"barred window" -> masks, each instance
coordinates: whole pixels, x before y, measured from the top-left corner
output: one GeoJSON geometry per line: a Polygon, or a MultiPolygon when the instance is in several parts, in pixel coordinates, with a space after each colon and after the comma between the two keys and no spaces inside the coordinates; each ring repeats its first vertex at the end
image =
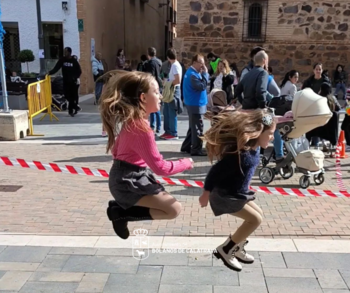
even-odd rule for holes
{"type": "Polygon", "coordinates": [[[268,0],[244,0],[244,11],[243,28],[242,41],[249,42],[264,42],[266,39],[267,14],[268,6],[268,0]]]}

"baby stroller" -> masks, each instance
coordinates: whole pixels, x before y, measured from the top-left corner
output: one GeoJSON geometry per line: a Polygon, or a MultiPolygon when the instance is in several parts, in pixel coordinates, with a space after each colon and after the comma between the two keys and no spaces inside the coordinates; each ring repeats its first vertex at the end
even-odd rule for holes
{"type": "Polygon", "coordinates": [[[52,78],[51,82],[52,94],[52,107],[53,111],[55,108],[59,111],[63,111],[67,110],[68,106],[67,100],[65,99],[64,94],[63,81],[63,77],[59,76],[54,77],[56,78],[52,78]]]}
{"type": "Polygon", "coordinates": [[[290,179],[294,174],[294,170],[292,163],[296,163],[296,171],[302,173],[299,183],[300,187],[305,189],[309,187],[310,183],[310,178],[312,175],[316,185],[321,185],[324,181],[324,167],[323,169],[324,153],[320,150],[309,150],[309,143],[305,137],[306,133],[320,126],[327,124],[332,115],[327,103],[327,99],[316,94],[311,89],[307,88],[295,94],[292,106],[292,111],[288,112],[283,116],[277,117],[277,126],[285,143],[285,147],[287,151],[287,155],[285,159],[272,168],[265,165],[259,172],[259,178],[263,184],[268,184],[274,180],[276,174],[280,174],[283,179],[290,179]]]}
{"type": "Polygon", "coordinates": [[[227,101],[226,92],[220,89],[213,89],[209,95],[208,96],[208,102],[207,106],[208,112],[203,116],[207,119],[211,121],[212,126],[215,121],[215,116],[224,111],[231,111],[236,110],[234,106],[228,104],[227,101]]]}

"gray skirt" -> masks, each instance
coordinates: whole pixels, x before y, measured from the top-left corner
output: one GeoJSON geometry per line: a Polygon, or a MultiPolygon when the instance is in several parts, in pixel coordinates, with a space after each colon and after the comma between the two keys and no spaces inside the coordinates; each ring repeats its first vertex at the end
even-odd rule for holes
{"type": "Polygon", "coordinates": [[[244,194],[237,194],[233,195],[228,193],[227,191],[222,189],[214,188],[211,192],[209,197],[210,205],[212,209],[215,216],[219,216],[223,214],[232,214],[238,212],[243,209],[244,206],[250,201],[255,200],[254,193],[248,195],[244,194]]]}
{"type": "Polygon", "coordinates": [[[111,193],[115,200],[122,208],[127,209],[135,205],[143,196],[150,195],[154,195],[159,193],[165,191],[164,187],[160,184],[159,184],[151,171],[145,168],[140,167],[123,161],[114,160],[109,176],[109,188],[111,193]]]}

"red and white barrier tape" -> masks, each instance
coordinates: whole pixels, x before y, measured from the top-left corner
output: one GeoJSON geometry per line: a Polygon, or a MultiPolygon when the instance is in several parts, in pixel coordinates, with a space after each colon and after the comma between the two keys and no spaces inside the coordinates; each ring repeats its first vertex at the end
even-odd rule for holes
{"type": "MultiPolygon", "coordinates": [[[[54,163],[45,164],[38,161],[27,161],[20,159],[5,157],[0,157],[0,165],[19,167],[52,172],[68,174],[80,175],[109,178],[109,175],[107,171],[99,169],[92,169],[84,167],[75,167],[67,165],[63,166],[60,166],[54,163]]],[[[270,187],[261,186],[250,186],[253,191],[287,196],[308,197],[350,197],[350,193],[346,191],[342,190],[338,192],[335,192],[327,190],[300,189],[292,188],[270,187]]],[[[158,183],[191,187],[203,188],[204,184],[202,181],[197,181],[181,179],[161,177],[157,177],[158,183]]]]}
{"type": "Polygon", "coordinates": [[[344,184],[342,179],[341,164],[341,160],[340,155],[342,148],[343,147],[338,145],[336,148],[335,156],[336,162],[336,173],[337,185],[340,191],[346,190],[346,188],[344,184]]]}

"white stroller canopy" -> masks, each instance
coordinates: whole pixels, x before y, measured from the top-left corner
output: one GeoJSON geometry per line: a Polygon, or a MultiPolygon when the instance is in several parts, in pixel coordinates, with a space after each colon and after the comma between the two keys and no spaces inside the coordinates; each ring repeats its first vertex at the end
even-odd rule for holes
{"type": "Polygon", "coordinates": [[[287,136],[290,138],[297,138],[314,129],[321,126],[325,125],[329,120],[332,116],[332,112],[330,110],[327,102],[327,98],[321,96],[317,94],[310,88],[305,89],[297,92],[294,97],[292,105],[292,110],[294,121],[294,125],[295,129],[287,136]]]}

